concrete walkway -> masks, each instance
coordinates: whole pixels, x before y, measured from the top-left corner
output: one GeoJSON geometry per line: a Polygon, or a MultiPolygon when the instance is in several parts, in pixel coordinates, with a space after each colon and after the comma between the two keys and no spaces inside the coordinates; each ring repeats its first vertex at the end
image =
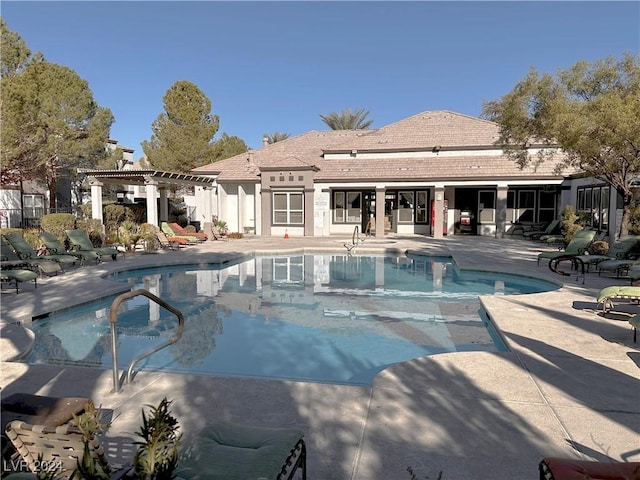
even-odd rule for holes
{"type": "MultiPolygon", "coordinates": [[[[416,236],[389,239],[395,243],[366,241],[355,254],[391,248],[425,254],[451,254],[460,268],[525,274],[565,284],[561,289],[544,294],[481,297],[481,301],[509,347],[508,353],[467,352],[436,355],[396,365],[379,374],[370,388],[313,383],[163,374],[142,372],[118,394],[113,394],[111,372],[85,368],[28,365],[3,361],[1,375],[2,395],[20,391],[58,396],[88,396],[109,411],[115,418],[107,440],[109,453],[122,458],[132,454],[131,439],[139,424],[142,405],[156,404],[165,396],[174,400],[174,410],[189,443],[191,434],[208,419],[224,419],[256,425],[301,427],[306,433],[309,479],[363,480],[436,479],[441,471],[443,480],[489,479],[496,480],[537,479],[537,464],[542,457],[552,455],[604,461],[640,461],[640,344],[633,344],[633,332],[624,313],[602,315],[595,303],[596,293],[604,286],[627,282],[588,274],[584,285],[571,277],[559,277],[543,265],[535,267],[540,244],[518,239],[497,240],[485,237],[451,237],[440,240],[416,236]]],[[[309,239],[305,238],[275,239],[255,238],[208,243],[178,252],[164,252],[154,255],[132,255],[125,259],[85,268],[43,281],[35,291],[29,285],[18,295],[7,290],[1,294],[2,335],[0,353],[4,361],[21,353],[30,343],[29,332],[9,324],[90,300],[93,291],[106,296],[124,289],[101,277],[111,271],[147,265],[217,262],[258,251],[287,251],[303,248],[345,251],[342,238],[309,239]]],[[[638,306],[626,305],[621,310],[637,311],[638,306]]]]}

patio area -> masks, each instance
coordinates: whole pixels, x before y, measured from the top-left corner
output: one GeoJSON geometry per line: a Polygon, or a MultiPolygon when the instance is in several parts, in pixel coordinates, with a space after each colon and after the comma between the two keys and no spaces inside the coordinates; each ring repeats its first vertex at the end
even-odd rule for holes
{"type": "MultiPolygon", "coordinates": [[[[206,419],[224,419],[257,426],[291,426],[306,431],[309,479],[342,480],[437,479],[482,479],[505,480],[538,478],[537,465],[543,456],[557,456],[608,462],[640,461],[640,343],[633,344],[633,331],[623,313],[602,315],[594,300],[602,287],[629,282],[588,273],[584,285],[573,276],[561,277],[543,265],[536,267],[536,257],[544,246],[527,240],[464,236],[437,239],[419,236],[390,237],[388,242],[365,241],[353,254],[393,250],[435,255],[451,255],[460,268],[523,274],[564,284],[556,291],[530,295],[481,297],[481,302],[511,350],[505,353],[472,352],[441,354],[398,364],[379,374],[370,388],[316,383],[140,372],[120,393],[112,393],[112,372],[87,368],[24,364],[5,361],[21,353],[29,344],[28,332],[11,324],[89,300],[89,291],[105,296],[129,289],[101,277],[110,271],[145,266],[220,262],[253,252],[286,252],[301,249],[344,252],[347,238],[277,238],[247,237],[226,242],[210,241],[178,251],[128,255],[125,259],[82,268],[39,281],[36,291],[31,284],[21,288],[21,294],[5,289],[0,297],[2,337],[0,342],[2,395],[22,392],[56,396],[86,396],[110,412],[114,420],[104,449],[121,460],[131,453],[131,439],[141,420],[141,405],[156,404],[165,396],[174,401],[173,411],[180,422],[184,445],[206,419]]],[[[629,312],[640,307],[628,305],[629,312]]]]}

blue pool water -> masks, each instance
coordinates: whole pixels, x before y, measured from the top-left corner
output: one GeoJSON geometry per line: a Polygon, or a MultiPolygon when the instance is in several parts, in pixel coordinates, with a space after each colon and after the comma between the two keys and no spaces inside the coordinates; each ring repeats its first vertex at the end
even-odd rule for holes
{"type": "MultiPolygon", "coordinates": [[[[133,289],[144,288],[184,313],[185,326],[182,338],[176,343],[156,353],[137,366],[142,370],[287,379],[362,385],[369,385],[376,374],[392,364],[421,356],[458,351],[500,351],[506,349],[490,323],[480,310],[478,295],[508,295],[540,292],[558,288],[553,284],[523,277],[459,271],[449,257],[355,256],[329,254],[262,256],[243,260],[230,265],[180,266],[128,271],[115,275],[114,280],[130,284],[133,289]]],[[[107,298],[32,322],[37,341],[28,362],[91,366],[108,369],[112,367],[109,313],[113,298],[107,298]]],[[[119,369],[126,369],[134,357],[172,337],[176,330],[176,317],[142,296],[125,301],[118,312],[119,369]]]]}

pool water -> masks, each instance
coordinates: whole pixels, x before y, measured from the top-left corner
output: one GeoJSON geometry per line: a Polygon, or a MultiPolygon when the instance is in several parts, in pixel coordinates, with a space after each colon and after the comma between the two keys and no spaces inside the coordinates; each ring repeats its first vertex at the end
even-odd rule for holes
{"type": "MultiPolygon", "coordinates": [[[[478,295],[508,295],[540,292],[557,288],[554,284],[524,277],[482,273],[465,273],[458,270],[451,259],[446,257],[356,256],[329,254],[251,257],[230,265],[187,265],[134,270],[116,274],[113,279],[151,292],[181,311],[185,318],[184,333],[179,341],[147,358],[136,367],[141,370],[299,380],[370,386],[375,375],[388,366],[414,358],[446,352],[469,351],[504,351],[505,347],[487,317],[480,310],[478,295]]],[[[112,365],[109,313],[113,298],[107,298],[34,321],[31,326],[36,336],[34,350],[26,362],[88,366],[109,369],[112,365]]],[[[124,302],[118,311],[118,343],[119,369],[126,369],[133,358],[174,336],[177,323],[176,316],[140,295],[124,302]]]]}

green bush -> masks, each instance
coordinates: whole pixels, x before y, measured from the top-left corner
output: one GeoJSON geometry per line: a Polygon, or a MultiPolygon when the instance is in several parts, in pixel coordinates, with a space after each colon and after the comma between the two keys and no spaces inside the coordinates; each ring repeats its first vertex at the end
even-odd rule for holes
{"type": "Polygon", "coordinates": [[[73,214],[65,213],[56,213],[52,214],[48,214],[41,217],[41,228],[45,231],[54,234],[63,244],[66,240],[66,231],[69,230],[74,229],[76,220],[73,214]]]}
{"type": "Polygon", "coordinates": [[[98,247],[102,246],[103,242],[102,236],[103,234],[103,228],[102,224],[99,220],[95,219],[78,219],[76,223],[77,223],[77,228],[81,229],[85,231],[89,237],[94,247],[98,247]]]}
{"type": "Polygon", "coordinates": [[[561,223],[561,230],[563,234],[565,242],[568,244],[577,232],[583,229],[583,227],[580,222],[580,217],[576,213],[574,207],[570,205],[566,205],[562,211],[562,215],[563,219],[561,223]]]}

